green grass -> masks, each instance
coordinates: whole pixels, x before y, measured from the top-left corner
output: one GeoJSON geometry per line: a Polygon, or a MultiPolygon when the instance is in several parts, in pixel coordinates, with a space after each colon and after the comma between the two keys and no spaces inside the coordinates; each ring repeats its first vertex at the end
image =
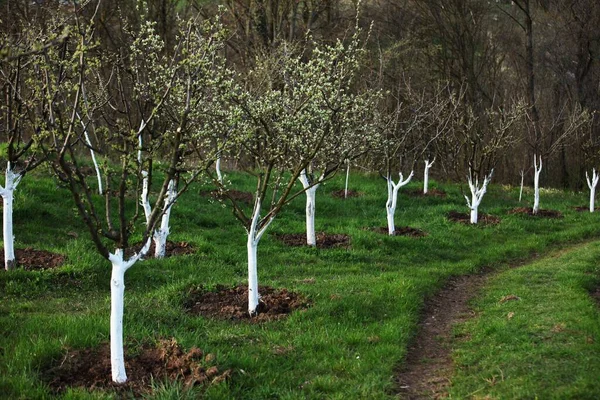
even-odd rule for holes
{"type": "MultiPolygon", "coordinates": [[[[329,193],[343,187],[343,177],[338,177],[317,190],[316,230],[351,235],[351,249],[288,248],[276,240],[273,234],[304,232],[304,198],[298,198],[276,218],[258,247],[259,284],[288,288],[309,297],[313,306],[282,321],[250,325],[189,316],[181,309],[185,293],[191,286],[244,283],[246,276],[246,233],[226,208],[197,194],[209,186],[197,185],[178,202],[172,213],[171,240],[190,242],[198,251],[192,255],[143,261],[127,271],[124,328],[128,344],[164,337],[175,337],[185,348],[196,346],[216,355],[220,368],[234,370],[231,381],[208,389],[206,396],[212,399],[294,399],[317,398],[340,399],[385,399],[393,397],[393,377],[415,332],[423,300],[437,291],[450,276],[474,272],[484,266],[499,266],[556,248],[598,237],[600,214],[578,213],[571,207],[587,204],[587,195],[556,191],[541,193],[542,208],[557,209],[564,213],[564,219],[552,220],[505,214],[518,204],[518,188],[491,185],[479,210],[503,218],[497,226],[466,226],[448,221],[444,215],[450,210],[468,211],[459,185],[431,184],[448,192],[447,198],[412,198],[400,192],[395,225],[419,228],[430,234],[425,238],[389,237],[363,229],[385,225],[386,182],[375,176],[351,176],[350,188],[365,193],[361,198],[335,199],[329,193]],[[274,351],[280,347],[288,349],[284,355],[274,351]]],[[[54,271],[34,272],[17,271],[0,273],[0,395],[9,398],[47,398],[52,396],[38,376],[39,367],[61,356],[65,345],[76,349],[108,341],[109,289],[110,265],[97,254],[82,224],[78,220],[68,193],[46,177],[28,175],[18,188],[15,201],[15,231],[17,247],[33,246],[66,254],[67,265],[54,271]]],[[[156,398],[181,398],[182,388],[176,384],[156,382],[156,398]]],[[[229,177],[238,189],[251,190],[255,183],[233,172],[229,177]]],[[[75,390],[64,398],[106,398],[107,394],[75,390]]],[[[410,183],[406,189],[420,188],[420,182],[410,183]]]]}
{"type": "Polygon", "coordinates": [[[600,373],[600,321],[598,313],[598,306],[588,293],[599,284],[600,243],[596,242],[578,246],[564,253],[555,252],[550,256],[520,268],[506,271],[492,278],[486,286],[482,296],[474,304],[478,317],[456,328],[457,338],[466,337],[465,341],[458,339],[454,354],[457,367],[451,392],[453,398],[538,399],[596,399],[600,393],[600,383],[597,378],[600,373]],[[505,296],[518,296],[518,300],[502,301],[505,296]]]}

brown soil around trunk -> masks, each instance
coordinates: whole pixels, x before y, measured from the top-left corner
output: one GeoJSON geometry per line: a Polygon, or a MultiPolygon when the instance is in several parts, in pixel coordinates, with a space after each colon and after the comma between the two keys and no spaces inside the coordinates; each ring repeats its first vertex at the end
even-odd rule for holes
{"type": "MultiPolygon", "coordinates": [[[[575,206],[577,207],[573,207],[573,209],[579,212],[589,212],[589,206],[575,206]]],[[[600,207],[595,207],[594,210],[594,212],[600,211],[600,207]]]]}
{"type": "Polygon", "coordinates": [[[429,193],[424,194],[422,189],[420,189],[406,190],[405,193],[410,196],[415,197],[434,197],[445,198],[447,195],[445,191],[440,189],[430,188],[429,187],[428,192],[429,193]]]}
{"type": "Polygon", "coordinates": [[[206,385],[223,381],[231,375],[229,370],[222,372],[214,365],[215,358],[214,354],[205,354],[199,349],[194,347],[185,353],[174,339],[160,340],[157,344],[145,344],[132,356],[125,350],[125,366],[128,379],[126,383],[118,384],[111,381],[111,373],[110,346],[106,343],[96,348],[73,350],[67,349],[65,354],[41,371],[41,377],[52,389],[56,393],[61,393],[70,387],[81,387],[91,390],[99,389],[116,393],[119,398],[139,398],[143,395],[151,393],[153,382],[158,383],[166,380],[173,381],[177,380],[182,382],[185,389],[198,385],[206,385]]]}
{"type": "MultiPolygon", "coordinates": [[[[253,204],[254,202],[253,194],[249,192],[240,191],[236,190],[229,190],[228,192],[231,197],[236,201],[249,204],[253,204]]],[[[199,192],[200,196],[207,197],[211,197],[218,200],[227,200],[228,196],[225,195],[216,190],[208,191],[209,190],[204,190],[199,192]]]]}
{"type": "Polygon", "coordinates": [[[446,215],[449,220],[455,222],[461,223],[469,225],[494,225],[500,223],[501,219],[495,216],[489,214],[481,213],[478,214],[478,220],[477,224],[471,224],[470,219],[470,213],[463,213],[455,211],[451,211],[446,215]]]}
{"type": "Polygon", "coordinates": [[[537,214],[534,214],[532,208],[521,207],[517,207],[509,211],[508,214],[519,214],[542,218],[563,218],[562,213],[556,210],[539,209],[537,214]]]}
{"type": "Polygon", "coordinates": [[[347,196],[346,196],[344,188],[340,190],[334,191],[330,194],[335,198],[342,198],[340,199],[349,198],[360,197],[364,195],[362,194],[364,193],[348,189],[347,196]]]}
{"type": "Polygon", "coordinates": [[[260,299],[256,316],[250,317],[248,311],[248,288],[245,284],[231,288],[221,286],[215,291],[209,291],[201,287],[190,289],[184,307],[189,313],[219,319],[253,322],[262,322],[282,319],[288,316],[292,311],[304,309],[309,306],[309,302],[302,296],[284,289],[276,289],[266,286],[259,287],[260,299]]]}
{"type": "Polygon", "coordinates": [[[467,303],[485,283],[487,276],[486,271],[479,274],[452,278],[440,292],[425,302],[424,309],[416,338],[409,348],[402,367],[398,370],[395,378],[396,392],[403,399],[437,399],[446,397],[447,388],[450,383],[449,379],[452,375],[454,367],[451,356],[452,326],[473,316],[467,303]]]}
{"type": "MultiPolygon", "coordinates": [[[[424,237],[429,235],[425,232],[417,228],[413,228],[408,226],[402,227],[396,227],[393,236],[397,236],[420,237],[424,237]]],[[[374,228],[369,228],[369,230],[385,235],[389,235],[389,231],[388,227],[376,227],[374,228]]]]}
{"type": "MultiPolygon", "coordinates": [[[[59,267],[65,262],[65,256],[60,254],[53,253],[45,250],[38,250],[31,248],[27,248],[23,249],[15,249],[15,256],[17,263],[17,268],[22,268],[27,271],[51,269],[59,267]]],[[[0,259],[4,260],[4,250],[0,250],[0,259]]]]}
{"type": "MultiPolygon", "coordinates": [[[[196,249],[186,241],[177,242],[167,241],[166,245],[165,256],[166,257],[191,254],[195,253],[196,249]]],[[[125,252],[127,257],[131,257],[134,253],[139,252],[142,247],[142,243],[138,243],[130,248],[125,252]]],[[[154,258],[155,248],[155,244],[152,240],[149,250],[144,258],[147,259],[154,258]]]]}
{"type": "MultiPolygon", "coordinates": [[[[350,236],[343,234],[328,234],[324,232],[316,232],[316,247],[325,249],[328,248],[350,248],[351,239],[350,236]]],[[[301,234],[279,234],[275,235],[276,238],[288,246],[298,247],[307,246],[307,242],[306,233],[301,234]]]]}

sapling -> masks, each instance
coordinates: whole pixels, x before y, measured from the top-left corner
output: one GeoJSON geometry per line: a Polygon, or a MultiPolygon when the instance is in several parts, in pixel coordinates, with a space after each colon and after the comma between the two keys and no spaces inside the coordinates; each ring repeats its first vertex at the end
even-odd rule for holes
{"type": "Polygon", "coordinates": [[[471,193],[471,199],[465,195],[465,197],[467,204],[470,209],[470,224],[477,224],[478,220],[478,208],[487,189],[487,187],[491,180],[493,173],[493,168],[485,178],[481,186],[479,186],[479,182],[477,177],[473,182],[472,170],[469,171],[468,182],[471,193]]]}
{"type": "Polygon", "coordinates": [[[348,160],[346,160],[346,175],[345,179],[344,196],[345,200],[348,196],[348,188],[350,169],[350,161],[348,160]]]}
{"type": "Polygon", "coordinates": [[[386,203],[386,211],[388,227],[388,232],[391,237],[395,234],[395,226],[394,217],[397,204],[398,193],[399,189],[409,183],[415,173],[412,170],[410,174],[406,179],[403,179],[403,174],[399,172],[399,179],[397,183],[395,183],[390,175],[386,176],[388,195],[386,203]]]}
{"type": "Polygon", "coordinates": [[[539,160],[538,164],[538,157],[534,154],[534,203],[532,213],[535,214],[539,213],[540,194],[539,180],[542,169],[542,158],[540,154],[539,160]]]}
{"type": "Polygon", "coordinates": [[[430,167],[435,163],[435,156],[434,158],[430,163],[428,159],[424,159],[425,165],[424,172],[423,189],[423,193],[426,194],[428,193],[429,172],[430,167]]]}
{"type": "Polygon", "coordinates": [[[593,167],[593,172],[591,181],[587,171],[586,172],[586,179],[588,186],[590,190],[590,196],[589,209],[591,213],[593,213],[595,209],[595,191],[599,180],[599,176],[593,167]]]}
{"type": "Polygon", "coordinates": [[[0,186],[0,195],[3,200],[3,227],[4,249],[4,255],[5,269],[8,270],[15,268],[14,238],[13,231],[13,202],[14,192],[22,177],[22,175],[14,172],[11,168],[10,162],[8,162],[5,174],[5,182],[4,186],[0,186]]]}
{"type": "Polygon", "coordinates": [[[524,185],[524,170],[521,169],[520,172],[521,179],[520,184],[519,198],[519,202],[521,202],[522,198],[523,189],[524,185]]]}

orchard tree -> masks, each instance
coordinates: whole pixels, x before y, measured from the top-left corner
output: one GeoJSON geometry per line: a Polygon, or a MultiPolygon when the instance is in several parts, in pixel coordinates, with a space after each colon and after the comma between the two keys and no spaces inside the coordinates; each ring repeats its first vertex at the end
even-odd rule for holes
{"type": "MultiPolygon", "coordinates": [[[[124,362],[122,326],[125,272],[145,255],[150,246],[151,239],[163,216],[199,173],[201,168],[191,171],[184,158],[191,153],[191,145],[200,143],[199,132],[206,133],[206,129],[197,125],[196,104],[205,94],[206,86],[221,82],[223,70],[213,62],[218,58],[219,45],[206,47],[206,43],[222,42],[222,32],[211,25],[198,25],[197,21],[182,22],[177,41],[172,49],[166,47],[157,33],[153,23],[147,21],[138,27],[132,26],[128,31],[129,45],[115,53],[103,50],[94,39],[94,14],[89,20],[82,17],[84,10],[76,6],[73,13],[56,19],[56,26],[68,25],[71,33],[64,46],[50,47],[39,61],[39,84],[45,92],[44,99],[54,100],[45,103],[42,123],[43,147],[56,174],[66,185],[99,253],[112,264],[110,327],[112,378],[115,383],[127,381],[124,362]],[[107,145],[104,202],[99,199],[82,171],[83,153],[78,151],[84,142],[84,131],[78,121],[77,114],[90,116],[95,122],[97,135],[107,145]],[[139,138],[144,135],[142,157],[164,160],[153,164],[154,172],[161,171],[162,181],[157,187],[154,203],[144,225],[140,224],[141,215],[137,199],[144,185],[144,170],[149,172],[148,163],[138,162],[139,138]],[[131,239],[141,237],[141,248],[131,256],[131,239]],[[173,182],[177,177],[181,181],[178,194],[173,195],[173,182]],[[83,82],[86,82],[87,101],[83,101],[83,82]],[[202,47],[206,53],[195,52],[202,47]]],[[[153,187],[149,185],[145,190],[152,191],[153,187]]],[[[207,110],[199,108],[200,115],[207,110]]]]}
{"type": "Polygon", "coordinates": [[[299,49],[288,43],[281,43],[277,48],[257,59],[257,65],[247,74],[245,91],[239,95],[236,103],[241,108],[243,124],[236,128],[249,134],[248,138],[239,143],[240,148],[253,165],[251,173],[256,177],[256,190],[254,194],[254,204],[251,210],[245,209],[231,194],[229,186],[214,179],[224,196],[231,201],[234,214],[247,230],[248,274],[248,310],[251,316],[257,313],[260,298],[258,290],[257,254],[258,244],[269,226],[284,206],[292,200],[332,175],[345,159],[358,151],[345,142],[350,136],[358,133],[357,122],[362,120],[366,110],[358,106],[370,107],[368,101],[361,96],[343,93],[355,77],[362,49],[357,32],[347,45],[339,41],[331,45],[311,44],[299,49]],[[320,168],[319,179],[308,183],[300,189],[295,186],[297,179],[310,179],[312,163],[320,168]],[[334,157],[332,150],[338,143],[341,147],[342,157],[334,157]]]}
{"type": "Polygon", "coordinates": [[[16,266],[14,250],[13,219],[13,203],[14,193],[19,183],[26,173],[38,166],[44,159],[39,150],[39,124],[36,116],[43,111],[36,100],[44,96],[39,85],[34,84],[38,59],[45,57],[43,52],[51,46],[64,46],[67,32],[59,30],[53,33],[46,33],[43,28],[33,23],[25,23],[22,32],[13,34],[4,33],[0,35],[3,46],[3,52],[0,58],[0,86],[2,90],[2,101],[0,101],[0,135],[2,139],[0,150],[0,157],[5,163],[5,176],[4,185],[0,187],[0,194],[3,200],[3,219],[4,263],[6,271],[16,266]]]}

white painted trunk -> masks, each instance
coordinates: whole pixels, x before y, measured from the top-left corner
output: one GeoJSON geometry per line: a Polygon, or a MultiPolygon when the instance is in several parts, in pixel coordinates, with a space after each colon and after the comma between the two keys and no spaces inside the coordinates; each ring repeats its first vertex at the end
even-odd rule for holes
{"type": "Polygon", "coordinates": [[[387,221],[388,227],[388,232],[390,236],[393,236],[395,232],[395,223],[394,221],[395,207],[392,207],[386,206],[387,221]]]}
{"type": "Polygon", "coordinates": [[[593,186],[590,190],[590,199],[589,208],[591,213],[594,212],[595,206],[595,186],[593,186]]]}
{"type": "Polygon", "coordinates": [[[310,246],[316,246],[315,218],[315,206],[316,192],[318,185],[315,185],[306,191],[306,224],[307,244],[310,246]]]}
{"type": "Polygon", "coordinates": [[[350,168],[350,164],[348,161],[346,171],[345,185],[344,194],[344,198],[346,199],[348,195],[348,190],[349,176],[350,168]]]}
{"type": "Polygon", "coordinates": [[[251,316],[255,315],[259,300],[258,284],[257,265],[257,250],[259,241],[254,238],[249,233],[247,242],[248,264],[248,311],[251,316]]]}
{"type": "Polygon", "coordinates": [[[123,321],[124,299],[124,291],[125,287],[124,278],[126,267],[122,257],[122,249],[117,249],[116,256],[112,261],[111,291],[110,339],[111,362],[112,378],[113,382],[119,383],[123,383],[127,381],[124,360],[123,337],[123,321]]]}
{"type": "Polygon", "coordinates": [[[101,196],[103,193],[103,189],[101,173],[96,159],[94,150],[91,149],[92,145],[88,135],[87,130],[84,130],[84,133],[85,139],[87,143],[90,148],[91,157],[95,168],[98,183],[98,187],[99,193],[101,196]]]}
{"type": "Polygon", "coordinates": [[[123,337],[124,292],[125,288],[124,276],[126,271],[139,260],[148,252],[151,241],[148,239],[139,253],[135,254],[127,261],[123,260],[124,254],[123,249],[116,249],[115,253],[109,254],[109,260],[112,265],[111,284],[110,282],[111,294],[110,336],[111,363],[112,380],[117,383],[123,383],[127,381],[124,360],[123,337]]]}
{"type": "Polygon", "coordinates": [[[534,178],[534,197],[533,214],[537,214],[539,210],[540,200],[539,178],[539,172],[536,171],[534,178]]]}
{"type": "Polygon", "coordinates": [[[10,270],[15,268],[16,264],[14,249],[13,218],[13,204],[14,192],[19,183],[22,176],[13,172],[9,161],[7,167],[5,177],[5,183],[4,187],[0,187],[0,196],[2,196],[3,202],[3,230],[4,252],[4,262],[6,270],[10,270]]]}
{"type": "Polygon", "coordinates": [[[168,236],[170,232],[169,222],[171,210],[176,196],[175,185],[175,181],[171,180],[168,185],[168,189],[162,216],[160,228],[154,232],[153,238],[155,245],[155,258],[164,258],[166,253],[166,245],[168,236]]]}
{"type": "Polygon", "coordinates": [[[521,170],[521,180],[520,187],[519,202],[521,202],[522,198],[523,189],[524,185],[524,171],[521,170]]]}
{"type": "Polygon", "coordinates": [[[141,196],[140,202],[144,210],[146,222],[148,224],[151,213],[151,206],[148,198],[149,186],[149,180],[147,171],[142,171],[143,181],[142,191],[141,196]]]}
{"type": "Polygon", "coordinates": [[[388,198],[386,204],[386,212],[388,228],[388,235],[393,236],[395,232],[395,224],[394,217],[397,204],[397,198],[399,186],[400,185],[396,186],[391,179],[388,179],[388,198]]]}
{"type": "Polygon", "coordinates": [[[471,207],[470,218],[470,223],[473,224],[477,224],[478,220],[478,207],[473,207],[472,209],[471,207]]]}
{"type": "Polygon", "coordinates": [[[8,270],[14,269],[16,265],[14,250],[13,220],[13,190],[5,190],[2,192],[3,204],[3,228],[4,250],[4,257],[5,269],[8,270]]]}
{"type": "Polygon", "coordinates": [[[220,166],[221,164],[221,158],[219,157],[216,159],[215,168],[219,183],[223,184],[223,179],[220,166]]]}
{"type": "Polygon", "coordinates": [[[426,194],[428,193],[428,187],[429,173],[429,169],[426,165],[426,167],[424,171],[424,178],[423,189],[423,193],[426,194]]]}

